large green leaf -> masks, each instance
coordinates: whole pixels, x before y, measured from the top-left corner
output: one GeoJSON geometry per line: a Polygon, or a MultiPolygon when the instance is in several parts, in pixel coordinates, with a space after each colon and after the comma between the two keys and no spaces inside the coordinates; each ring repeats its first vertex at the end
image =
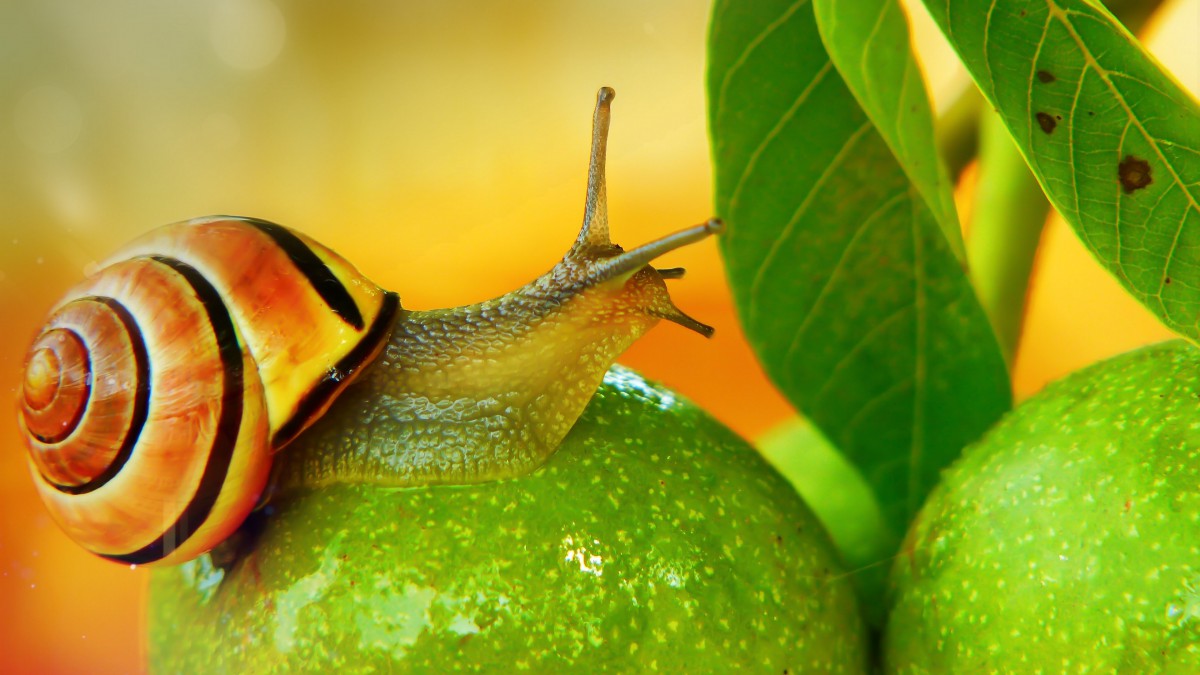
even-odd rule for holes
{"type": "Polygon", "coordinates": [[[813,7],[825,46],[840,75],[889,147],[933,213],[956,254],[964,258],[961,229],[952,195],[953,186],[937,153],[932,111],[921,73],[909,42],[909,30],[905,12],[897,0],[813,0],[813,7]]]}
{"type": "Polygon", "coordinates": [[[1083,241],[1124,285],[1171,328],[1193,339],[1200,337],[1200,108],[1113,17],[1096,3],[1083,0],[926,0],[926,5],[999,113],[1053,204],[1074,227],[1083,241]]]}
{"type": "Polygon", "coordinates": [[[715,168],[717,213],[729,223],[721,246],[744,328],[764,367],[778,387],[857,466],[878,497],[886,522],[901,533],[940,471],[966,443],[978,437],[1011,404],[1007,374],[995,338],[961,267],[934,216],[835,70],[821,43],[810,4],[783,0],[749,3],[721,0],[714,7],[709,46],[709,112],[715,168]]]}

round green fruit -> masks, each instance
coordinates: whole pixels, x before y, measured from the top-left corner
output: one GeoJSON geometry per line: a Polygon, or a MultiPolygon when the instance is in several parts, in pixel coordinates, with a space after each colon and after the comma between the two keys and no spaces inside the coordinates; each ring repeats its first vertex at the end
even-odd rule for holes
{"type": "MultiPolygon", "coordinates": [[[[793,490],[745,442],[691,404],[619,367],[610,372],[590,406],[551,460],[536,472],[519,478],[468,486],[394,489],[368,485],[338,485],[282,496],[255,523],[257,531],[238,558],[222,569],[207,555],[184,565],[154,571],[150,589],[149,646],[151,669],[157,672],[267,672],[650,671],[866,672],[868,646],[851,586],[823,529],[793,490]]],[[[300,461],[304,447],[283,453],[277,461],[300,461]]]]}
{"type": "Polygon", "coordinates": [[[1173,341],[1120,356],[1067,377],[1017,408],[948,470],[915,521],[893,570],[893,594],[885,645],[886,670],[899,673],[1048,672],[1198,673],[1200,666],[1200,353],[1192,345],[1173,341]]]}

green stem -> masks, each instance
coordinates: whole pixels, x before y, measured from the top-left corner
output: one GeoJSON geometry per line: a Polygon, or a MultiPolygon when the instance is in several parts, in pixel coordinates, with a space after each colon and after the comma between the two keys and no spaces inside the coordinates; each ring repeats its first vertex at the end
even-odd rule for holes
{"type": "Polygon", "coordinates": [[[1042,229],[1050,210],[1050,204],[1026,164],[1000,118],[994,111],[988,110],[980,117],[979,173],[967,247],[968,261],[977,292],[990,319],[1006,359],[1011,364],[1021,334],[1029,279],[1042,229]]]}
{"type": "Polygon", "coordinates": [[[964,89],[950,106],[937,120],[936,135],[937,146],[952,180],[957,183],[963,171],[974,159],[978,150],[979,120],[980,114],[984,107],[984,99],[978,88],[971,84],[964,89]]]}
{"type": "Polygon", "coordinates": [[[894,531],[887,523],[874,492],[857,468],[828,441],[815,426],[797,418],[782,424],[761,437],[757,443],[761,453],[794,487],[825,527],[845,562],[868,622],[877,629],[885,623],[885,608],[881,600],[886,594],[888,571],[900,545],[901,534],[894,531]]]}

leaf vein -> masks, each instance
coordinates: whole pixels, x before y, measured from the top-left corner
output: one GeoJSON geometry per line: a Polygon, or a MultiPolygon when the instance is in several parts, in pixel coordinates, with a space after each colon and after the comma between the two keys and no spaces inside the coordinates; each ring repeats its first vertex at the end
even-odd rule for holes
{"type": "Polygon", "coordinates": [[[776,30],[787,22],[799,8],[807,4],[809,0],[797,0],[779,17],[767,25],[763,30],[747,43],[745,47],[726,72],[722,80],[717,99],[714,118],[719,118],[725,109],[727,90],[734,76],[745,64],[753,52],[776,30]]]}
{"type": "Polygon", "coordinates": [[[813,184],[769,248],[757,270],[750,286],[749,303],[747,314],[750,322],[755,322],[757,318],[760,289],[767,269],[772,265],[784,242],[790,239],[795,226],[809,207],[812,200],[845,159],[849,151],[872,126],[869,121],[865,121],[856,131],[851,134],[835,156],[813,184]]]}
{"type": "Polygon", "coordinates": [[[851,348],[845,352],[823,382],[821,387],[812,398],[814,406],[819,404],[843,370],[858,356],[861,351],[886,329],[912,312],[916,306],[910,303],[898,308],[889,315],[878,322],[867,331],[863,333],[851,348]]]}
{"type": "Polygon", "coordinates": [[[813,91],[833,68],[832,61],[826,61],[823,67],[818,71],[792,104],[780,117],[776,123],[751,154],[739,177],[728,203],[729,215],[732,216],[740,199],[741,192],[749,177],[753,172],[761,155],[773,142],[791,120],[813,91]]]}
{"type": "Polygon", "coordinates": [[[913,376],[898,380],[886,389],[865,402],[848,421],[839,434],[839,440],[838,447],[849,448],[856,447],[852,440],[855,431],[871,412],[885,401],[909,388],[913,385],[913,376]]]}
{"type": "MultiPolygon", "coordinates": [[[[1071,21],[1066,10],[1058,5],[1056,0],[1046,0],[1049,9],[1064,26],[1083,55],[1087,64],[1093,68],[1117,101],[1176,183],[1184,188],[1182,191],[1190,205],[1190,209],[1200,212],[1200,204],[1182,179],[1172,162],[1167,159],[1157,141],[1148,131],[1137,116],[1119,88],[1114,83],[1111,78],[1112,72],[1102,66],[1087,44],[1078,33],[1071,21]]],[[[1176,252],[1183,229],[1183,222],[1176,229],[1159,277],[1159,286],[1157,292],[1161,294],[1168,273],[1176,252]]],[[[1164,305],[1163,316],[1170,316],[1164,305]]],[[[1080,17],[1088,15],[1076,12],[1080,17]]]]}
{"type": "MultiPolygon", "coordinates": [[[[794,352],[803,341],[809,328],[835,282],[843,271],[852,251],[879,217],[891,208],[897,200],[903,197],[907,193],[901,192],[894,197],[884,202],[867,217],[851,236],[830,273],[823,282],[822,286],[797,330],[785,355],[785,362],[790,363],[794,356],[794,352]]],[[[819,393],[815,400],[819,400],[819,393]]]]}

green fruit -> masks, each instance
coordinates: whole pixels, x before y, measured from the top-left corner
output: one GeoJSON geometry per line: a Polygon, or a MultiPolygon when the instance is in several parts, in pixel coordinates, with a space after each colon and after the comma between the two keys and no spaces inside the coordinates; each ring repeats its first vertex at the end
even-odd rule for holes
{"type": "Polygon", "coordinates": [[[856,468],[843,456],[808,421],[794,420],[774,430],[758,441],[761,453],[794,487],[823,523],[846,560],[853,567],[866,566],[877,562],[884,553],[894,551],[899,541],[899,535],[891,535],[874,495],[856,468]]]}
{"type": "Polygon", "coordinates": [[[856,468],[807,421],[797,419],[782,425],[759,439],[757,444],[761,453],[793,486],[827,530],[848,567],[861,599],[865,618],[872,627],[880,627],[884,621],[884,608],[878,601],[884,594],[888,564],[899,543],[900,535],[887,526],[872,490],[856,468]]]}
{"type": "MultiPolygon", "coordinates": [[[[866,672],[866,636],[852,590],[823,529],[788,484],[745,443],[693,405],[623,369],[614,369],[562,446],[542,469],[521,478],[469,486],[393,489],[363,485],[332,486],[276,500],[247,552],[226,571],[214,566],[210,557],[153,572],[149,615],[150,665],[155,672],[550,671],[653,671],[866,672]]],[[[285,452],[277,461],[299,461],[285,452]]]]}
{"type": "Polygon", "coordinates": [[[893,570],[893,595],[885,646],[886,669],[901,673],[1050,672],[1200,673],[1200,410],[1200,352],[1185,342],[1171,342],[1126,354],[1069,376],[1020,406],[949,469],[914,523],[893,570]]]}

